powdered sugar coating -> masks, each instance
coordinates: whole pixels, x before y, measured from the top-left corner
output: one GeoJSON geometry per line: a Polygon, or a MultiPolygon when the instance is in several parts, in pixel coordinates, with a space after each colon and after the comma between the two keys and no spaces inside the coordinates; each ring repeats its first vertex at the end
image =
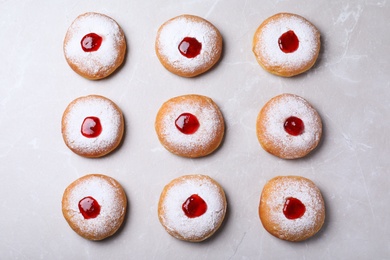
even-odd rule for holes
{"type": "Polygon", "coordinates": [[[274,147],[280,152],[277,156],[288,159],[292,159],[301,157],[307,154],[317,146],[320,140],[322,133],[322,124],[320,116],[317,112],[306,100],[299,96],[292,94],[283,94],[270,99],[262,109],[259,114],[257,122],[258,138],[263,147],[274,147]],[[294,136],[287,133],[284,128],[284,124],[287,118],[292,116],[300,118],[304,124],[304,132],[298,136],[294,136]]]}
{"type": "Polygon", "coordinates": [[[213,101],[208,97],[197,95],[185,95],[173,98],[164,103],[159,112],[156,119],[156,129],[159,139],[168,150],[182,156],[190,157],[194,154],[199,155],[196,157],[206,155],[213,151],[220,143],[222,139],[224,130],[224,123],[222,115],[219,109],[213,101]],[[175,121],[182,113],[189,113],[195,116],[198,120],[200,125],[196,132],[192,134],[185,134],[179,131],[175,125],[175,121]]]}
{"type": "Polygon", "coordinates": [[[255,35],[254,42],[258,43],[254,47],[254,52],[264,67],[269,68],[283,67],[287,70],[299,70],[300,68],[311,67],[319,53],[320,45],[318,44],[320,35],[315,26],[302,17],[294,14],[282,13],[274,16],[268,19],[260,26],[255,35]],[[290,30],[293,30],[299,41],[299,46],[297,50],[291,53],[285,53],[280,49],[278,41],[281,35],[290,30]]]}
{"type": "Polygon", "coordinates": [[[158,32],[156,40],[156,51],[161,61],[166,63],[175,69],[185,73],[186,74],[190,74],[208,67],[210,67],[216,63],[220,56],[222,51],[220,47],[222,43],[217,40],[221,38],[217,29],[212,24],[200,17],[189,15],[183,15],[174,18],[168,21],[161,26],[158,32]],[[178,48],[180,42],[186,37],[196,38],[202,45],[200,54],[193,58],[188,58],[182,55],[178,48]]]}
{"type": "Polygon", "coordinates": [[[314,234],[318,231],[324,221],[325,216],[324,215],[325,210],[322,196],[319,190],[313,182],[303,177],[291,176],[279,176],[269,181],[263,189],[267,192],[267,196],[262,195],[260,205],[267,214],[269,223],[272,227],[268,230],[272,233],[275,232],[278,237],[282,239],[301,238],[305,239],[314,234]],[[306,211],[302,217],[295,219],[290,219],[286,218],[283,212],[284,205],[287,199],[292,197],[298,199],[305,205],[306,211]]]}
{"type": "Polygon", "coordinates": [[[64,43],[64,54],[68,62],[84,75],[88,75],[92,78],[111,73],[119,65],[117,60],[123,60],[124,53],[117,51],[121,48],[125,48],[125,39],[122,31],[117,23],[108,16],[97,13],[86,13],[76,18],[69,28],[66,35],[64,43]],[[83,51],[81,44],[82,37],[90,33],[95,33],[102,37],[103,41],[100,47],[97,51],[87,52],[83,51]]]}
{"type": "Polygon", "coordinates": [[[123,122],[122,114],[117,106],[110,100],[104,97],[95,95],[91,95],[78,98],[70,103],[64,113],[62,122],[63,126],[62,131],[63,137],[65,142],[69,148],[78,154],[86,156],[100,154],[108,150],[112,150],[117,143],[119,143],[123,130],[123,122]],[[84,118],[92,116],[99,118],[102,126],[102,131],[99,136],[92,138],[88,138],[82,135],[81,128],[84,118]]]}
{"type": "Polygon", "coordinates": [[[178,234],[179,238],[185,240],[200,241],[212,235],[220,226],[224,218],[226,211],[226,199],[223,191],[217,183],[209,177],[204,175],[186,175],[178,178],[172,181],[171,184],[167,190],[164,197],[160,198],[159,208],[161,208],[164,214],[159,215],[161,222],[170,234],[178,234]],[[182,205],[193,193],[198,195],[207,203],[207,211],[201,216],[193,218],[188,218],[182,209],[182,205]]]}
{"type": "Polygon", "coordinates": [[[126,199],[122,197],[125,196],[123,189],[115,180],[107,176],[96,174],[91,174],[78,179],[70,185],[64,192],[63,205],[63,211],[66,216],[66,219],[79,234],[83,236],[86,234],[90,238],[99,240],[113,234],[120,226],[126,211],[126,199]],[[85,219],[79,209],[78,204],[82,199],[89,196],[90,196],[97,201],[101,208],[99,215],[95,218],[85,219]]]}

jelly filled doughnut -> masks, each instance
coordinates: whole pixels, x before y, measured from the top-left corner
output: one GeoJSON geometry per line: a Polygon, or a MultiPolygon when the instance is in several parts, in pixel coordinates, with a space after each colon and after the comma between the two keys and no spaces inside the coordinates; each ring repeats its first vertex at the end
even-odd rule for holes
{"type": "Polygon", "coordinates": [[[299,176],[279,176],[270,180],[264,187],[261,196],[259,207],[259,213],[260,219],[265,229],[274,236],[281,239],[291,241],[301,241],[307,239],[317,233],[321,228],[325,219],[325,208],[323,199],[320,191],[316,185],[310,180],[299,176]]]}
{"type": "Polygon", "coordinates": [[[223,190],[217,182],[208,176],[204,175],[187,175],[175,179],[165,186],[160,197],[158,207],[158,216],[161,223],[168,233],[174,237],[183,240],[191,242],[199,242],[204,240],[211,236],[218,230],[222,223],[225,216],[227,205],[226,198],[223,190]]]}
{"type": "Polygon", "coordinates": [[[305,156],[317,147],[322,135],[322,122],[320,117],[316,110],[303,98],[293,94],[281,94],[268,101],[261,110],[257,118],[257,123],[256,127],[258,139],[261,145],[267,152],[284,159],[293,159],[300,158],[305,156]]]}
{"type": "Polygon", "coordinates": [[[127,207],[127,199],[124,191],[120,184],[113,178],[99,174],[90,174],[80,178],[73,182],[65,189],[62,200],[62,211],[65,218],[69,225],[76,233],[85,238],[91,240],[102,240],[114,234],[120,227],[123,223],[127,207]]]}
{"type": "Polygon", "coordinates": [[[180,156],[192,158],[205,156],[216,150],[222,141],[224,134],[224,122],[223,117],[218,107],[211,98],[199,95],[192,94],[175,97],[167,101],[162,105],[157,114],[155,124],[155,130],[162,145],[169,151],[180,156]]]}
{"type": "Polygon", "coordinates": [[[81,97],[76,99],[69,104],[64,112],[62,119],[62,134],[65,144],[75,153],[81,156],[88,157],[101,157],[111,152],[120,144],[124,130],[124,121],[122,113],[118,106],[112,101],[102,96],[93,95],[81,97]]]}
{"type": "Polygon", "coordinates": [[[289,13],[280,13],[266,19],[258,28],[254,34],[253,43],[253,51],[259,64],[267,71],[280,76],[289,77],[300,74],[310,69],[315,63],[319,54],[320,48],[320,34],[318,30],[314,25],[304,18],[298,15],[289,13]]]}
{"type": "Polygon", "coordinates": [[[215,65],[220,58],[222,51],[222,36],[216,27],[206,20],[200,17],[191,15],[182,15],[171,19],[164,23],[158,30],[155,45],[156,54],[163,66],[169,71],[177,75],[184,77],[193,77],[205,72],[215,65]]]}
{"type": "Polygon", "coordinates": [[[105,78],[115,71],[123,62],[126,50],[126,43],[124,33],[118,24],[111,18],[102,14],[89,12],[78,16],[73,22],[69,28],[65,36],[63,49],[66,60],[71,68],[77,73],[82,76],[89,79],[94,80],[105,78]]]}

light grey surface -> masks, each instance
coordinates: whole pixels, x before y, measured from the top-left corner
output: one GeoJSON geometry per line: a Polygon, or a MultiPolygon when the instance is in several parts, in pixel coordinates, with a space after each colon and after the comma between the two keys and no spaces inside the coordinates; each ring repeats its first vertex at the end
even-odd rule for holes
{"type": "Polygon", "coordinates": [[[0,0],[0,186],[0,258],[9,259],[181,259],[390,259],[390,179],[389,175],[390,87],[390,35],[389,0],[257,1],[208,1],[14,1],[0,0]],[[162,189],[172,178],[189,173],[207,174],[217,180],[224,188],[228,199],[228,213],[223,226],[216,235],[204,243],[192,244],[174,239],[165,232],[157,218],[157,202],[162,189]],[[313,238],[301,243],[289,243],[274,238],[263,229],[257,214],[260,193],[265,182],[276,175],[300,175],[312,179],[321,189],[326,203],[327,215],[323,230],[313,238]],[[226,136],[220,149],[210,156],[200,159],[185,159],[172,155],[161,146],[154,131],[155,116],[161,104],[171,97],[189,93],[203,94],[213,98],[223,112],[226,123],[226,136]],[[258,65],[251,51],[252,38],[256,29],[265,18],[282,11],[297,13],[305,17],[318,27],[322,36],[322,51],[315,67],[303,75],[288,79],[270,75],[258,65]],[[103,173],[116,178],[123,186],[128,196],[129,209],[124,226],[113,238],[100,242],[86,241],[71,230],[61,214],[61,198],[66,185],[88,173],[103,173]],[[318,149],[305,159],[286,161],[269,155],[260,146],[255,135],[255,123],[258,112],[268,99],[282,93],[294,93],[302,96],[314,105],[322,117],[324,125],[323,141],[318,149]],[[199,15],[209,20],[220,30],[224,39],[224,53],[220,63],[210,72],[193,79],[180,78],[166,71],[159,62],[154,51],[154,42],[157,29],[164,21],[184,13],[199,15]],[[63,57],[62,44],[67,28],[78,15],[88,11],[101,12],[112,17],[123,27],[128,43],[127,60],[119,71],[107,79],[95,82],[84,79],[72,71],[63,57]],[[60,126],[62,113],[69,102],[77,97],[89,94],[101,94],[115,101],[123,110],[126,122],[126,131],[123,144],[115,153],[100,159],[86,159],[73,154],[63,143],[60,126]]]}

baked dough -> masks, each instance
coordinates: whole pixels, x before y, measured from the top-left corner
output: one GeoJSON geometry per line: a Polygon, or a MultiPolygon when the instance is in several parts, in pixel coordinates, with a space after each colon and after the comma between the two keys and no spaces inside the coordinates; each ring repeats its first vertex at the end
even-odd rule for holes
{"type": "Polygon", "coordinates": [[[62,200],[62,209],[63,215],[69,225],[76,233],[85,238],[91,240],[102,240],[116,233],[122,224],[126,213],[127,205],[127,200],[125,192],[119,183],[114,179],[108,176],[100,174],[88,174],[74,181],[65,189],[62,200]],[[86,217],[81,213],[87,211],[86,217]],[[87,204],[82,203],[87,200],[87,204]],[[92,201],[97,204],[92,204],[92,201]]]}
{"type": "Polygon", "coordinates": [[[222,36],[216,27],[208,21],[200,17],[191,15],[184,14],[173,18],[162,24],[157,33],[155,44],[155,48],[156,54],[162,65],[169,71],[177,75],[184,77],[193,77],[201,74],[207,71],[217,63],[222,53],[222,36]],[[194,55],[186,55],[188,50],[195,50],[194,55]],[[180,52],[184,45],[184,53],[180,52]]]}
{"type": "Polygon", "coordinates": [[[66,60],[71,68],[80,75],[88,79],[95,80],[101,79],[106,77],[113,73],[123,62],[126,51],[126,42],[124,34],[121,28],[115,20],[103,14],[98,13],[88,12],[77,17],[70,26],[65,36],[63,49],[66,60]],[[99,40],[92,41],[96,36],[99,40]],[[97,43],[101,40],[100,48],[97,43]],[[82,49],[87,47],[87,52],[82,49]]]}
{"type": "Polygon", "coordinates": [[[256,130],[258,139],[261,145],[267,152],[284,159],[294,159],[303,157],[316,148],[320,141],[322,134],[322,121],[317,111],[306,100],[299,96],[292,94],[281,94],[268,101],[261,110],[257,118],[256,130]],[[293,135],[286,131],[285,126],[287,119],[293,118],[291,117],[301,119],[303,126],[303,132],[297,135],[293,135]]]}
{"type": "Polygon", "coordinates": [[[224,119],[218,107],[212,99],[208,97],[199,95],[192,94],[190,95],[185,95],[172,98],[164,103],[159,110],[156,117],[155,125],[155,129],[160,142],[167,150],[177,155],[185,157],[193,158],[205,156],[211,153],[217,149],[221,143],[224,135],[224,119]],[[184,114],[190,114],[195,116],[198,121],[199,125],[198,129],[192,134],[186,134],[180,131],[175,124],[175,121],[184,114]]]}
{"type": "Polygon", "coordinates": [[[281,239],[291,241],[301,241],[310,238],[320,230],[323,225],[325,218],[325,208],[323,199],[320,191],[316,185],[310,180],[306,178],[298,176],[278,176],[267,182],[262,191],[259,207],[259,213],[260,219],[265,229],[274,236],[281,239]],[[287,205],[292,202],[291,198],[299,200],[303,205],[303,215],[297,218],[291,218],[289,214],[302,215],[301,209],[302,205],[287,205]],[[293,211],[290,213],[284,213],[284,212],[293,211]],[[286,208],[288,207],[296,207],[294,208],[286,208]],[[290,219],[286,217],[288,215],[290,219]]]}
{"type": "Polygon", "coordinates": [[[279,13],[268,18],[259,26],[254,35],[253,42],[253,51],[259,64],[267,71],[273,74],[285,77],[291,77],[302,73],[310,69],[315,63],[319,54],[320,48],[320,33],[314,25],[301,16],[289,13],[279,13]],[[287,48],[280,47],[285,45],[287,48]]]}
{"type": "Polygon", "coordinates": [[[70,103],[64,112],[62,119],[62,134],[65,144],[75,153],[81,156],[94,158],[103,156],[111,152],[119,146],[124,132],[124,119],[121,111],[115,103],[107,98],[97,95],[90,95],[77,98],[70,103]],[[88,125],[87,119],[92,119],[90,118],[98,119],[101,126],[101,130],[100,134],[96,133],[86,137],[82,132],[83,126],[87,128],[87,130],[94,129],[96,122],[92,122],[88,125]]]}
{"type": "Polygon", "coordinates": [[[200,242],[210,237],[218,230],[222,223],[226,213],[227,205],[225,194],[221,186],[214,180],[208,176],[204,175],[185,175],[175,179],[165,186],[160,197],[158,207],[158,216],[161,223],[167,232],[174,237],[183,240],[191,242],[200,242]],[[190,203],[197,203],[200,198],[206,205],[198,203],[195,206],[187,204],[194,195],[198,198],[194,200],[190,203]],[[185,211],[187,206],[199,216],[194,216],[188,217],[185,211]]]}

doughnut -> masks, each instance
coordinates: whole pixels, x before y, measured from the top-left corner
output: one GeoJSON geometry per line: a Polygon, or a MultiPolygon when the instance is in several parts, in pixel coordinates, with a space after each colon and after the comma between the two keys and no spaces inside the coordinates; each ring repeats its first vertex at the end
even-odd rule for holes
{"type": "Polygon", "coordinates": [[[63,49],[65,58],[70,67],[78,74],[88,79],[95,80],[101,79],[106,77],[113,73],[123,62],[126,51],[126,42],[124,34],[120,26],[111,18],[103,14],[88,12],[77,17],[70,26],[67,32],[64,40],[63,49]]]}
{"type": "Polygon", "coordinates": [[[208,21],[200,17],[192,15],[180,15],[169,20],[162,24],[158,30],[155,43],[155,48],[156,54],[162,65],[169,71],[177,75],[184,77],[194,77],[207,71],[217,63],[220,58],[222,51],[222,36],[216,27],[208,21]]]}
{"type": "Polygon", "coordinates": [[[259,216],[263,226],[272,235],[280,239],[290,241],[301,241],[310,238],[320,230],[325,220],[325,208],[323,199],[320,191],[316,185],[310,180],[306,178],[298,176],[279,176],[272,179],[266,183],[263,189],[259,205],[259,216]]]}
{"type": "Polygon", "coordinates": [[[88,174],[74,181],[65,189],[62,200],[62,212],[64,217],[71,228],[79,235],[90,240],[102,240],[116,233],[122,224],[126,213],[127,205],[127,200],[125,192],[119,183],[111,177],[100,174],[88,174]]]}
{"type": "Polygon", "coordinates": [[[282,94],[273,98],[266,103],[258,115],[256,126],[257,136],[260,143],[264,150],[278,157],[285,159],[291,159],[302,158],[316,148],[320,141],[322,134],[322,122],[318,113],[306,100],[299,96],[292,94],[282,94]]]}
{"type": "Polygon", "coordinates": [[[65,144],[75,153],[81,156],[94,158],[103,156],[111,152],[119,146],[124,132],[124,119],[121,111],[115,103],[107,98],[97,95],[90,95],[77,98],[69,104],[63,114],[62,121],[62,134],[65,144]]]}
{"type": "Polygon", "coordinates": [[[170,235],[178,239],[191,242],[200,242],[210,237],[218,230],[222,223],[226,213],[227,205],[225,194],[220,185],[214,180],[208,176],[204,175],[185,175],[175,179],[165,186],[161,194],[158,205],[158,215],[160,223],[170,235]]]}
{"type": "Polygon", "coordinates": [[[320,48],[320,34],[318,30],[314,25],[304,18],[298,15],[289,13],[279,13],[268,18],[259,26],[254,35],[252,49],[259,64],[267,71],[273,74],[285,77],[291,77],[302,73],[310,69],[315,63],[319,54],[320,48]]]}
{"type": "Polygon", "coordinates": [[[217,149],[221,143],[224,135],[224,119],[218,107],[210,97],[192,94],[190,95],[185,95],[172,98],[167,101],[162,105],[157,114],[155,124],[155,129],[159,140],[164,147],[172,153],[184,157],[193,158],[205,156],[211,153],[217,149]]]}

